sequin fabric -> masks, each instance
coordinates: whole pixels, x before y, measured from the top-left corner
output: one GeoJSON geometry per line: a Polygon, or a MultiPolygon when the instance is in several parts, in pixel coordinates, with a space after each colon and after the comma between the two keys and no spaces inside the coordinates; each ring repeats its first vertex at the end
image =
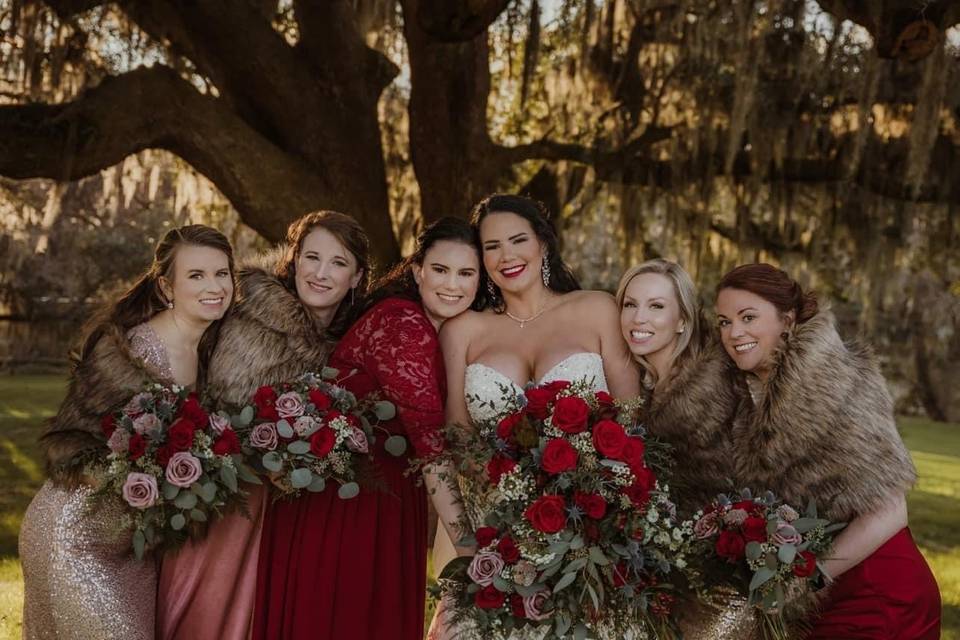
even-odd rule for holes
{"type": "MultiPolygon", "coordinates": [[[[34,497],[25,515],[19,537],[19,551],[23,569],[25,590],[24,597],[23,638],[27,640],[65,639],[78,640],[148,640],[154,637],[157,578],[156,564],[152,557],[137,561],[131,554],[129,532],[122,531],[118,524],[123,514],[120,503],[91,505],[88,499],[93,490],[86,486],[74,488],[61,487],[48,480],[34,497]]],[[[132,352],[161,380],[173,377],[166,349],[150,325],[142,324],[130,330],[127,336],[132,352]]]]}

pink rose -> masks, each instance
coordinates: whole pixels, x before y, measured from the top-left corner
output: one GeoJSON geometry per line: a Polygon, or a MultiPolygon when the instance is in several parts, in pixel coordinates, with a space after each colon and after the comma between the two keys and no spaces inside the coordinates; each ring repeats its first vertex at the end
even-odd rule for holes
{"type": "Polygon", "coordinates": [[[135,432],[144,435],[151,435],[157,432],[161,428],[161,423],[157,416],[151,413],[144,413],[133,420],[133,428],[135,432]]]}
{"type": "Polygon", "coordinates": [[[481,550],[474,557],[467,570],[467,574],[473,581],[482,586],[487,586],[492,584],[495,576],[499,574],[504,567],[504,563],[499,553],[488,550],[481,550]]]}
{"type": "Polygon", "coordinates": [[[706,539],[716,534],[719,530],[718,523],[718,513],[714,511],[706,514],[695,523],[693,529],[695,536],[699,539],[706,539]]]}
{"type": "Polygon", "coordinates": [[[166,468],[166,478],[172,485],[183,488],[189,487],[198,480],[202,473],[201,463],[198,458],[187,452],[182,451],[173,454],[166,468]]]}
{"type": "Polygon", "coordinates": [[[121,429],[116,429],[109,438],[107,443],[109,448],[113,453],[118,454],[124,453],[128,450],[130,437],[128,433],[121,429]]]}
{"type": "Polygon", "coordinates": [[[303,416],[304,408],[304,404],[300,396],[297,392],[291,391],[283,394],[278,397],[275,404],[276,409],[280,417],[287,418],[303,416]]]}
{"type": "Polygon", "coordinates": [[[229,419],[219,414],[209,414],[208,425],[211,432],[218,436],[222,434],[225,429],[231,425],[229,419]]]}
{"type": "Polygon", "coordinates": [[[145,412],[144,403],[152,398],[151,393],[141,392],[133,396],[123,408],[123,413],[129,417],[133,418],[142,414],[145,412]]]}
{"type": "Polygon", "coordinates": [[[130,506],[139,509],[147,509],[155,504],[159,496],[156,480],[152,475],[136,472],[129,473],[123,487],[122,492],[123,497],[130,506]]]}
{"type": "Polygon", "coordinates": [[[778,522],[776,531],[772,537],[772,541],[778,545],[784,545],[786,544],[797,545],[801,543],[803,539],[802,537],[793,526],[786,522],[778,522]]]}
{"type": "Polygon", "coordinates": [[[348,449],[354,452],[363,453],[367,453],[369,449],[366,435],[363,430],[355,426],[351,426],[350,431],[346,438],[346,444],[348,449]]]}
{"type": "Polygon", "coordinates": [[[317,420],[309,416],[299,416],[294,422],[292,426],[295,432],[298,436],[303,437],[312,432],[317,424],[317,420]]]}
{"type": "Polygon", "coordinates": [[[526,617],[531,620],[537,621],[541,621],[550,617],[551,613],[548,611],[543,611],[548,598],[548,590],[541,590],[530,596],[523,597],[523,604],[526,617]]]}
{"type": "Polygon", "coordinates": [[[249,439],[250,445],[255,448],[265,450],[272,450],[276,449],[278,442],[278,435],[275,423],[269,422],[256,425],[252,430],[249,439]]]}

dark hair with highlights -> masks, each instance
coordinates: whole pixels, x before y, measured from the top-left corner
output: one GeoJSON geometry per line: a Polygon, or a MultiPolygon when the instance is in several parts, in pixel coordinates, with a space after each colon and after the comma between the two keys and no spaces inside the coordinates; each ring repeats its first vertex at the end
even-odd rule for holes
{"type": "Polygon", "coordinates": [[[414,264],[422,265],[427,252],[438,242],[443,241],[457,242],[470,246],[477,253],[479,280],[477,293],[470,308],[477,311],[483,310],[487,306],[486,283],[486,275],[482,265],[482,258],[478,234],[475,228],[464,220],[453,217],[445,217],[436,221],[421,231],[417,238],[414,253],[395,265],[385,274],[376,280],[371,287],[371,292],[364,305],[364,310],[371,308],[384,299],[394,297],[420,302],[419,288],[413,276],[411,268],[414,264]]]}
{"type": "Polygon", "coordinates": [[[784,271],[766,263],[754,263],[739,266],[723,276],[716,288],[717,294],[724,289],[737,289],[747,291],[759,296],[772,304],[782,313],[794,312],[796,322],[800,324],[810,320],[818,313],[819,307],[816,294],[811,291],[804,291],[797,281],[793,279],[784,271]]]}
{"type": "MultiPolygon", "coordinates": [[[[207,247],[221,251],[227,256],[231,278],[234,274],[234,262],[232,246],[224,235],[215,229],[204,225],[196,224],[170,229],[156,246],[151,266],[129,289],[94,315],[88,325],[88,330],[82,344],[80,358],[85,359],[92,353],[99,340],[108,333],[124,336],[132,328],[147,321],[158,313],[166,309],[168,301],[160,287],[160,277],[172,278],[178,249],[185,245],[207,247]]],[[[201,379],[214,349],[222,320],[216,320],[206,329],[198,346],[199,380],[201,379]]]]}
{"type": "MultiPolygon", "coordinates": [[[[498,213],[511,213],[520,217],[529,222],[539,240],[546,247],[548,264],[550,271],[548,288],[556,292],[564,293],[581,289],[580,285],[572,271],[562,259],[559,249],[559,240],[549,212],[542,202],[522,196],[506,194],[493,194],[484,198],[473,208],[471,222],[478,231],[482,222],[488,215],[498,213]]],[[[494,286],[496,293],[490,303],[500,311],[503,307],[503,300],[498,289],[494,286]]]]}
{"type": "Polygon", "coordinates": [[[355,315],[355,309],[361,305],[369,283],[371,266],[369,239],[360,224],[351,216],[331,210],[322,210],[304,215],[290,224],[287,231],[284,253],[275,269],[275,274],[286,288],[296,295],[296,264],[300,256],[304,239],[316,229],[324,229],[333,235],[351,254],[357,260],[358,269],[362,269],[362,276],[355,290],[351,301],[342,300],[325,332],[333,337],[339,338],[343,336],[355,315]]]}

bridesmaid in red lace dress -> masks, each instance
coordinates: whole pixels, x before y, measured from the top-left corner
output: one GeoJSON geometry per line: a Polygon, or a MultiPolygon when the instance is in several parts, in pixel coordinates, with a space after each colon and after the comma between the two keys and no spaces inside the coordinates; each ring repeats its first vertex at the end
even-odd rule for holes
{"type": "Polygon", "coordinates": [[[262,542],[254,627],[254,638],[382,640],[421,640],[423,633],[427,536],[427,489],[442,521],[454,540],[461,538],[455,524],[461,513],[447,486],[426,470],[423,485],[406,473],[411,457],[428,458],[442,447],[440,429],[444,423],[444,373],[437,331],[442,322],[482,302],[476,300],[481,274],[478,244],[473,231],[466,222],[450,218],[436,222],[418,238],[417,252],[378,282],[365,312],[340,341],[328,364],[340,370],[341,383],[360,397],[375,392],[397,405],[398,417],[383,424],[390,432],[404,436],[411,446],[406,456],[394,457],[384,451],[380,437],[373,453],[384,487],[362,491],[357,498],[341,500],[334,485],[323,492],[273,504],[268,514],[262,542]]]}

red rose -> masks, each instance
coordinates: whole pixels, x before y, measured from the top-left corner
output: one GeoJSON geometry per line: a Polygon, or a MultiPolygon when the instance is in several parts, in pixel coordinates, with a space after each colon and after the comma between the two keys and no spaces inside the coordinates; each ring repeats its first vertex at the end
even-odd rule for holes
{"type": "Polygon", "coordinates": [[[137,460],[146,452],[146,438],[142,435],[138,433],[134,433],[130,438],[128,445],[129,456],[130,460],[137,460]]]}
{"type": "Polygon", "coordinates": [[[516,466],[515,461],[501,454],[495,454],[487,464],[487,471],[491,484],[498,484],[502,475],[511,472],[516,466]]]}
{"type": "Polygon", "coordinates": [[[178,416],[187,419],[196,425],[208,425],[209,414],[204,410],[196,396],[197,395],[191,394],[181,407],[178,416]]]}
{"type": "Polygon", "coordinates": [[[165,469],[170,459],[177,450],[168,443],[158,448],[155,455],[156,461],[162,467],[165,469]]]}
{"type": "Polygon", "coordinates": [[[167,432],[167,439],[170,447],[175,451],[184,451],[188,450],[193,446],[196,424],[186,417],[182,417],[177,419],[167,432]]]}
{"type": "Polygon", "coordinates": [[[504,536],[497,545],[497,550],[505,562],[509,564],[515,564],[520,558],[520,552],[513,539],[508,536],[504,536]]]}
{"type": "Polygon", "coordinates": [[[608,407],[613,406],[615,402],[613,397],[606,391],[601,390],[595,393],[595,398],[601,407],[608,407]]]}
{"type": "Polygon", "coordinates": [[[496,589],[492,584],[475,593],[475,603],[478,608],[485,609],[493,609],[501,607],[505,601],[505,594],[496,589]]]}
{"type": "Polygon", "coordinates": [[[552,474],[558,474],[566,471],[575,469],[578,461],[578,456],[577,452],[569,442],[561,438],[556,438],[549,441],[544,449],[541,462],[542,468],[546,471],[552,474]]]}
{"type": "Polygon", "coordinates": [[[100,427],[103,433],[109,440],[116,428],[116,421],[113,414],[106,414],[101,419],[100,427]]]}
{"type": "Polygon", "coordinates": [[[721,557],[726,559],[730,562],[736,562],[743,558],[745,549],[746,542],[740,534],[730,530],[724,530],[718,536],[715,547],[717,554],[721,557]]]}
{"type": "Polygon", "coordinates": [[[806,578],[812,575],[816,569],[816,557],[812,552],[806,551],[801,551],[798,555],[792,568],[792,571],[795,576],[802,578],[806,578]]]}
{"type": "Polygon", "coordinates": [[[646,467],[643,467],[632,471],[636,477],[635,483],[624,489],[624,494],[628,496],[633,504],[640,509],[648,502],[650,491],[655,487],[656,477],[653,471],[646,467]]]}
{"type": "Polygon", "coordinates": [[[527,399],[526,411],[535,418],[542,420],[548,417],[549,413],[549,403],[555,398],[556,394],[547,388],[540,387],[536,387],[525,390],[525,395],[527,399]]]}
{"type": "Polygon", "coordinates": [[[589,405],[583,400],[577,397],[569,396],[558,399],[555,403],[553,415],[551,421],[553,426],[566,433],[575,434],[586,430],[590,409],[589,405]]]}
{"type": "Polygon", "coordinates": [[[763,517],[751,516],[747,518],[742,527],[743,535],[747,541],[754,541],[762,543],[767,541],[766,521],[763,517]]]}
{"type": "Polygon", "coordinates": [[[321,458],[327,455],[334,447],[336,439],[336,434],[330,427],[322,427],[310,436],[310,452],[316,457],[321,458]]]}
{"type": "Polygon", "coordinates": [[[241,453],[240,441],[235,431],[230,428],[225,428],[218,438],[213,442],[212,449],[213,453],[217,455],[227,455],[241,453]]]}
{"type": "Polygon", "coordinates": [[[618,460],[622,459],[623,455],[623,450],[628,438],[623,428],[620,424],[610,420],[601,420],[594,426],[592,438],[594,446],[598,452],[608,458],[618,460]]]}
{"type": "Polygon", "coordinates": [[[522,596],[518,593],[513,593],[510,597],[510,605],[512,613],[515,618],[526,618],[526,613],[522,596]]]}
{"type": "Polygon", "coordinates": [[[576,491],[574,498],[574,502],[588,517],[599,520],[605,515],[607,507],[607,502],[601,495],[576,491]]]}
{"type": "Polygon", "coordinates": [[[567,518],[565,501],[562,496],[552,495],[547,495],[541,497],[525,510],[524,517],[530,522],[534,529],[544,533],[556,533],[563,529],[567,518]]]}
{"type": "Polygon", "coordinates": [[[544,389],[552,393],[552,399],[555,399],[559,392],[564,390],[570,387],[571,383],[565,380],[556,380],[540,386],[544,389]]]}
{"type": "Polygon", "coordinates": [[[481,527],[476,530],[475,535],[478,548],[483,548],[491,544],[498,534],[498,530],[493,527],[481,527]]]}
{"type": "Polygon", "coordinates": [[[628,464],[632,469],[644,467],[645,444],[642,438],[636,437],[628,437],[622,449],[622,460],[628,464]]]}
{"type": "Polygon", "coordinates": [[[271,405],[275,404],[277,397],[276,391],[270,386],[263,386],[258,388],[254,394],[253,399],[254,404],[260,407],[267,405],[271,405]]]}
{"type": "Polygon", "coordinates": [[[309,401],[315,406],[317,411],[324,412],[330,409],[333,404],[332,398],[325,393],[317,389],[311,389],[308,393],[309,401]]]}
{"type": "Polygon", "coordinates": [[[280,420],[280,416],[275,406],[271,404],[267,405],[258,406],[257,411],[257,417],[266,421],[272,422],[276,422],[280,420]]]}
{"type": "Polygon", "coordinates": [[[516,427],[523,418],[524,414],[523,410],[504,417],[498,424],[496,431],[498,437],[503,440],[509,442],[512,438],[514,428],[516,427]]]}

